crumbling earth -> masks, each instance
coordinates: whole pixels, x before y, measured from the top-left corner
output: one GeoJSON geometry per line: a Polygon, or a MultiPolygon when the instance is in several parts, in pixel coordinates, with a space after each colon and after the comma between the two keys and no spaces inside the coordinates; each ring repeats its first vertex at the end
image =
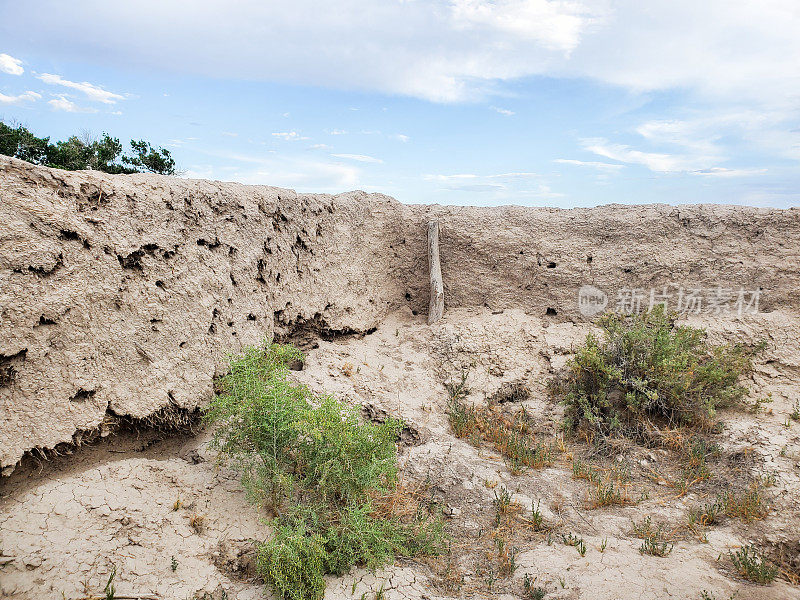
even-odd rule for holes
{"type": "MultiPolygon", "coordinates": [[[[460,597],[517,598],[525,594],[525,579],[545,589],[547,599],[701,599],[704,590],[716,599],[800,599],[800,588],[787,580],[800,561],[800,424],[788,418],[800,388],[800,319],[781,310],[742,318],[716,317],[703,320],[712,340],[767,341],[767,347],[748,383],[755,398],[772,397],[757,414],[744,410],[722,410],[724,429],[715,439],[724,453],[711,466],[717,477],[681,495],[669,483],[674,457],[664,449],[627,448],[619,455],[631,473],[627,491],[633,502],[626,506],[588,508],[586,481],[574,478],[569,457],[587,451],[582,441],[559,437],[561,408],[549,398],[544,387],[549,377],[562,366],[591,327],[512,310],[448,309],[443,320],[433,326],[407,308],[388,314],[371,334],[306,339],[307,361],[293,376],[317,390],[325,390],[362,407],[366,418],[402,417],[408,423],[399,447],[404,478],[428,484],[429,498],[443,510],[451,540],[451,555],[434,560],[401,562],[374,573],[359,570],[329,581],[326,599],[367,598],[408,599],[460,597]],[[503,398],[503,406],[524,405],[536,424],[538,435],[559,445],[553,465],[512,475],[500,454],[455,437],[447,419],[448,395],[444,384],[458,378],[465,372],[470,402],[483,403],[488,397],[503,398]],[[632,526],[648,518],[675,531],[685,523],[688,510],[741,479],[754,477],[767,481],[768,516],[748,523],[728,518],[697,535],[675,534],[673,551],[664,558],[642,554],[632,526]],[[727,554],[750,541],[765,549],[783,549],[787,574],[766,586],[746,582],[735,571],[727,554]],[[503,576],[498,568],[495,496],[503,487],[511,493],[515,512],[505,535],[515,552],[515,570],[503,576]],[[537,532],[528,524],[532,506],[539,506],[545,526],[537,532]],[[585,556],[561,538],[570,534],[585,540],[585,556]]],[[[235,477],[206,447],[210,433],[197,423],[195,431],[168,435],[151,430],[123,431],[47,461],[29,456],[12,475],[0,481],[0,595],[23,599],[101,597],[113,568],[116,597],[157,598],[261,598],[269,595],[254,575],[252,542],[270,534],[235,477]]]]}

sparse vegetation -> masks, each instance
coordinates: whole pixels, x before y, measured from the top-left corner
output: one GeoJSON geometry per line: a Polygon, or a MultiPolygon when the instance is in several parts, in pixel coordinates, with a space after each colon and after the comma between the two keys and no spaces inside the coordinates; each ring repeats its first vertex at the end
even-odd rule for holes
{"type": "Polygon", "coordinates": [[[107,582],[104,588],[104,593],[106,600],[114,600],[116,591],[114,583],[113,583],[117,573],[117,569],[116,565],[112,564],[107,582]]]}
{"type": "Polygon", "coordinates": [[[531,578],[526,572],[523,582],[524,597],[530,600],[544,600],[547,591],[543,587],[535,585],[535,578],[531,578]]]}
{"type": "Polygon", "coordinates": [[[764,584],[771,583],[776,577],[778,573],[777,567],[770,562],[754,545],[747,545],[734,552],[730,552],[729,555],[736,569],[744,578],[757,583],[764,584]]]}
{"type": "Polygon", "coordinates": [[[460,382],[447,384],[449,397],[448,416],[455,435],[460,438],[465,438],[475,445],[479,445],[483,441],[487,442],[506,459],[512,472],[517,474],[522,472],[526,467],[540,468],[552,464],[554,451],[552,444],[547,444],[537,441],[532,429],[532,420],[524,408],[513,411],[506,410],[500,403],[490,403],[485,406],[468,405],[463,401],[468,393],[466,386],[466,372],[462,372],[460,382]]]}
{"type": "Polygon", "coordinates": [[[628,496],[626,484],[630,477],[628,470],[623,466],[618,464],[611,468],[604,469],[589,463],[585,463],[576,456],[573,460],[573,476],[577,479],[585,479],[591,483],[587,504],[589,508],[596,508],[614,505],[623,506],[632,503],[628,496]]]}
{"type": "Polygon", "coordinates": [[[543,524],[544,518],[540,508],[541,501],[539,500],[534,506],[532,503],[531,510],[532,516],[531,520],[533,527],[535,531],[539,531],[543,528],[543,524]]]}
{"type": "Polygon", "coordinates": [[[327,395],[318,395],[288,379],[288,363],[302,358],[300,352],[291,346],[268,344],[258,348],[248,348],[230,363],[230,373],[220,380],[221,392],[213,401],[207,419],[218,424],[212,443],[240,472],[250,499],[273,513],[274,536],[258,546],[256,569],[280,597],[293,600],[321,599],[325,587],[324,574],[342,574],[357,563],[373,570],[399,556],[437,555],[444,550],[443,524],[438,515],[433,515],[420,500],[420,491],[399,482],[396,444],[403,422],[390,418],[381,423],[362,422],[357,410],[327,395]]]}
{"type": "Polygon", "coordinates": [[[763,518],[767,514],[768,510],[767,502],[765,498],[763,490],[764,486],[762,482],[758,481],[754,481],[743,491],[738,493],[728,491],[723,493],[718,497],[717,501],[727,516],[737,518],[747,522],[763,518]]]}
{"type": "Polygon", "coordinates": [[[634,523],[633,530],[635,535],[643,540],[640,549],[640,553],[661,557],[665,557],[669,555],[675,546],[669,540],[669,536],[662,525],[654,526],[649,515],[645,520],[638,524],[634,523]]]}
{"type": "Polygon", "coordinates": [[[697,428],[710,428],[717,408],[739,404],[747,395],[747,389],[738,383],[739,377],[751,369],[750,353],[741,345],[712,346],[706,342],[704,330],[686,326],[676,326],[673,318],[658,305],[653,311],[631,316],[606,315],[598,321],[604,332],[602,341],[590,333],[584,345],[578,348],[566,374],[553,380],[550,385],[551,393],[566,405],[565,424],[567,430],[581,428],[603,440],[623,436],[650,442],[662,428],[685,425],[697,428]]]}
{"type": "Polygon", "coordinates": [[[197,533],[201,533],[204,527],[205,522],[205,518],[202,514],[194,513],[189,516],[189,523],[193,530],[197,533]]]}
{"type": "Polygon", "coordinates": [[[792,421],[800,421],[800,400],[796,400],[792,407],[792,411],[789,416],[792,421]]]}

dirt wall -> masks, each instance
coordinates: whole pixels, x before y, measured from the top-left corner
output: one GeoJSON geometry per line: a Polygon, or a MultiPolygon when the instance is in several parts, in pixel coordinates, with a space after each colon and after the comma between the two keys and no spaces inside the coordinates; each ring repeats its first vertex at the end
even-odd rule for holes
{"type": "Polygon", "coordinates": [[[760,290],[762,311],[800,309],[800,211],[711,206],[619,206],[566,210],[512,207],[480,208],[403,205],[386,195],[352,192],[335,196],[304,194],[285,189],[145,175],[112,176],[93,172],[68,172],[38,167],[0,156],[0,468],[8,474],[25,451],[73,441],[76,434],[96,428],[109,416],[145,417],[167,406],[191,409],[208,401],[227,354],[272,335],[309,331],[333,334],[374,330],[388,312],[406,304],[423,316],[428,302],[426,222],[435,217],[442,225],[441,253],[447,307],[485,306],[498,310],[516,308],[557,320],[581,319],[576,292],[586,283],[608,292],[610,304],[619,288],[657,288],[669,284],[760,290]]]}

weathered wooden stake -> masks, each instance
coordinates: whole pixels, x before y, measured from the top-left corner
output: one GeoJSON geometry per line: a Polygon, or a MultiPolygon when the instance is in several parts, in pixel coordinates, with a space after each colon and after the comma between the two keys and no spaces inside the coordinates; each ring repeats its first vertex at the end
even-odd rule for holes
{"type": "Polygon", "coordinates": [[[432,324],[436,322],[443,316],[444,308],[444,293],[439,254],[439,225],[438,221],[430,221],[428,224],[428,251],[430,282],[430,299],[428,319],[428,324],[432,324]]]}

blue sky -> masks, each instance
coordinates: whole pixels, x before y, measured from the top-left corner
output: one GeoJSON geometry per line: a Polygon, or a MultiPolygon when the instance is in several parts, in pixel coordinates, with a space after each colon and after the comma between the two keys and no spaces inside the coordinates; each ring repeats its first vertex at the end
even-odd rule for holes
{"type": "Polygon", "coordinates": [[[800,205],[800,4],[795,0],[616,1],[546,0],[363,0],[270,2],[142,1],[121,6],[102,1],[27,2],[0,0],[0,118],[25,124],[37,134],[59,139],[85,130],[97,136],[106,131],[123,140],[142,137],[170,149],[186,176],[282,186],[304,191],[333,193],[355,189],[384,192],[404,202],[485,205],[514,204],[569,207],[618,203],[718,203],[784,207],[800,205]]]}

